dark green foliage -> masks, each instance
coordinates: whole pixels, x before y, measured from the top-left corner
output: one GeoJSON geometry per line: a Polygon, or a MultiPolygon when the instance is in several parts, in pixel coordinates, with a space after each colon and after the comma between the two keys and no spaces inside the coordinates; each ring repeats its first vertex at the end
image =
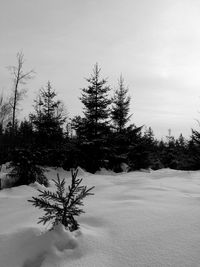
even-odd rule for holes
{"type": "Polygon", "coordinates": [[[40,149],[35,151],[35,152],[37,155],[37,164],[44,166],[46,166],[59,167],[63,165],[63,161],[64,162],[67,155],[66,155],[67,153],[65,149],[63,148],[59,148],[59,147],[57,148],[40,148],[40,149]]]}
{"type": "Polygon", "coordinates": [[[107,158],[109,161],[109,168],[110,168],[115,171],[118,172],[122,171],[121,166],[122,163],[125,163],[129,165],[131,170],[143,168],[143,166],[138,165],[140,164],[138,163],[142,161],[142,157],[143,149],[141,149],[141,144],[142,138],[141,133],[142,127],[136,127],[136,126],[132,124],[121,132],[115,132],[110,135],[108,140],[107,143],[107,152],[108,156],[107,158]]]}
{"type": "Polygon", "coordinates": [[[124,85],[124,80],[122,76],[120,76],[119,83],[119,87],[115,92],[114,96],[112,100],[113,106],[112,104],[111,116],[114,126],[117,131],[121,133],[123,129],[124,129],[126,124],[130,119],[131,116],[129,115],[130,103],[130,96],[127,96],[128,90],[124,85]]]}
{"type": "Polygon", "coordinates": [[[48,186],[48,181],[44,174],[44,170],[40,167],[36,165],[36,156],[33,151],[27,150],[14,150],[12,154],[12,160],[10,166],[12,169],[11,173],[9,175],[13,180],[13,185],[17,186],[22,185],[28,185],[31,183],[37,182],[46,186],[48,186]]]}
{"type": "Polygon", "coordinates": [[[100,73],[101,69],[99,67],[97,63],[94,67],[93,74],[90,78],[86,79],[89,84],[87,88],[83,88],[82,91],[82,96],[80,99],[84,106],[84,113],[86,121],[85,125],[86,127],[86,131],[88,140],[92,140],[100,137],[103,135],[101,134],[105,132],[105,129],[108,124],[108,120],[110,113],[109,105],[111,104],[111,100],[109,98],[108,94],[110,90],[110,87],[106,85],[107,81],[104,79],[100,79],[100,73]]]}
{"type": "Polygon", "coordinates": [[[101,79],[99,65],[95,64],[92,75],[87,79],[88,86],[82,90],[81,101],[83,105],[83,109],[84,117],[76,116],[65,125],[66,118],[62,102],[57,99],[57,95],[49,81],[45,88],[41,89],[34,106],[34,113],[30,115],[29,120],[25,120],[21,122],[14,119],[15,125],[11,124],[10,115],[12,108],[0,93],[0,164],[11,161],[14,166],[12,176],[17,178],[18,184],[27,184],[33,181],[39,181],[41,176],[41,183],[45,183],[45,179],[37,166],[49,166],[62,167],[66,169],[75,168],[79,166],[88,171],[94,173],[101,168],[111,169],[117,172],[122,172],[122,165],[127,166],[129,170],[135,170],[143,168],[150,168],[154,169],[165,168],[169,168],[185,170],[196,170],[200,169],[200,133],[196,130],[192,130],[192,136],[186,141],[181,134],[177,140],[171,134],[171,130],[169,130],[169,134],[164,141],[157,141],[151,128],[142,131],[143,127],[137,127],[134,125],[126,126],[130,118],[129,112],[130,102],[130,98],[128,95],[128,90],[124,85],[124,79],[120,77],[118,87],[111,101],[109,96],[110,90],[106,79],[101,79]]]}
{"type": "Polygon", "coordinates": [[[190,141],[192,140],[186,141],[182,135],[182,133],[177,140],[170,134],[166,137],[166,142],[162,141],[158,142],[157,147],[157,155],[160,160],[160,162],[163,164],[159,167],[162,168],[162,167],[181,170],[194,170],[195,168],[195,151],[196,147],[191,144],[194,142],[190,141]],[[191,146],[192,150],[190,148],[191,146]]]}
{"type": "Polygon", "coordinates": [[[104,145],[103,140],[97,139],[95,140],[90,142],[86,142],[80,145],[80,148],[84,156],[83,155],[82,162],[82,167],[88,171],[92,173],[94,173],[100,169],[102,166],[103,168],[102,162],[104,155],[103,151],[104,145]]]}
{"type": "Polygon", "coordinates": [[[75,116],[71,121],[71,126],[73,130],[74,130],[76,134],[77,140],[81,142],[82,141],[86,141],[87,131],[86,133],[87,129],[87,122],[86,118],[82,118],[81,116],[75,116]]]}
{"type": "Polygon", "coordinates": [[[135,128],[130,128],[128,132],[129,140],[128,153],[128,157],[129,163],[131,170],[137,170],[143,168],[148,168],[150,164],[149,162],[148,155],[149,155],[147,150],[146,149],[145,139],[142,136],[142,132],[141,134],[142,127],[133,127],[135,128]]]}
{"type": "Polygon", "coordinates": [[[66,119],[64,115],[63,105],[61,101],[55,99],[56,94],[49,81],[46,88],[41,89],[38,97],[35,101],[35,113],[30,115],[31,122],[33,123],[36,133],[36,137],[37,143],[42,147],[54,147],[63,141],[63,133],[62,126],[66,119]]]}
{"type": "Polygon", "coordinates": [[[105,153],[103,152],[104,144],[98,140],[96,140],[89,142],[82,142],[75,140],[71,140],[71,143],[67,146],[66,151],[66,156],[62,166],[64,169],[68,170],[71,168],[76,168],[79,166],[89,172],[94,173],[102,167],[105,167],[102,163],[103,160],[105,156],[105,153]]]}
{"type": "Polygon", "coordinates": [[[153,131],[151,127],[147,128],[146,129],[143,136],[142,135],[143,150],[146,154],[146,163],[148,167],[154,170],[155,170],[159,169],[163,167],[162,163],[160,159],[158,147],[158,142],[155,138],[153,131]]]}
{"type": "Polygon", "coordinates": [[[199,170],[200,168],[200,132],[197,131],[192,129],[192,134],[191,138],[188,143],[188,158],[187,163],[190,167],[191,170],[199,170]]]}
{"type": "Polygon", "coordinates": [[[16,137],[14,138],[18,139],[16,141],[16,145],[19,147],[29,147],[33,145],[34,143],[34,138],[33,127],[31,122],[25,119],[25,120],[21,122],[16,132],[16,137]]]}
{"type": "Polygon", "coordinates": [[[60,223],[64,225],[67,230],[73,231],[78,229],[79,225],[75,218],[84,212],[82,208],[83,204],[83,199],[87,196],[94,194],[90,192],[94,187],[87,188],[87,186],[81,186],[82,179],[77,178],[78,170],[77,168],[76,171],[71,170],[72,178],[71,183],[68,187],[68,191],[66,190],[65,185],[65,180],[60,180],[58,173],[57,176],[57,181],[53,180],[56,186],[56,192],[52,192],[48,190],[37,190],[40,192],[39,197],[33,197],[32,200],[28,200],[34,206],[44,210],[45,214],[39,218],[39,223],[45,224],[50,221],[52,224],[52,229],[56,225],[60,223]]]}

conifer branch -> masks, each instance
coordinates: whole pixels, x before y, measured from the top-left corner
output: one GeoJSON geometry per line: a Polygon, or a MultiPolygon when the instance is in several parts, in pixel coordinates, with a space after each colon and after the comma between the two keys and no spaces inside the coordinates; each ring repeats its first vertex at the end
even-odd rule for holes
{"type": "Polygon", "coordinates": [[[71,177],[72,175],[71,183],[68,187],[68,191],[66,191],[65,186],[65,179],[61,180],[57,173],[57,180],[53,180],[56,187],[56,191],[52,192],[48,190],[38,190],[39,194],[38,197],[32,197],[32,199],[27,201],[32,202],[32,205],[39,208],[44,210],[45,214],[41,217],[39,219],[38,223],[42,223],[45,224],[50,221],[52,222],[52,228],[59,223],[62,223],[65,227],[71,231],[78,229],[79,225],[74,217],[84,213],[83,209],[78,207],[83,205],[83,200],[86,196],[93,195],[90,191],[94,189],[94,186],[90,188],[80,185],[82,181],[82,178],[77,178],[78,170],[77,168],[75,171],[71,170],[71,177]]]}

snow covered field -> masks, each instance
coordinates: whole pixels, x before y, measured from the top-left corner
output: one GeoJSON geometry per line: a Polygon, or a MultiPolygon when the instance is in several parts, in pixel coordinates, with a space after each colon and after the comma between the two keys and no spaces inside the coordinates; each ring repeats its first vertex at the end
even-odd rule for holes
{"type": "MultiPolygon", "coordinates": [[[[112,174],[105,171],[95,175],[82,172],[83,184],[90,186],[95,185],[94,195],[84,199],[86,213],[77,219],[81,226],[80,230],[72,233],[67,232],[59,225],[55,231],[45,232],[46,227],[36,223],[42,212],[33,207],[27,200],[38,194],[37,189],[40,185],[23,186],[0,191],[0,267],[66,267],[70,266],[77,267],[129,267],[149,266],[156,267],[160,266],[189,267],[200,266],[200,172],[186,172],[164,169],[157,171],[153,171],[149,173],[141,172],[135,172],[120,174],[112,174]]],[[[55,178],[58,171],[61,177],[66,177],[66,181],[70,182],[70,173],[61,170],[50,169],[47,175],[50,179],[55,178]]]]}

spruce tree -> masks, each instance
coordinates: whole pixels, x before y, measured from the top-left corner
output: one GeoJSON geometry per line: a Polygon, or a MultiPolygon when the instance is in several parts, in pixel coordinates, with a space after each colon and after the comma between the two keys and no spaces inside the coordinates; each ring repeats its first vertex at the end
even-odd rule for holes
{"type": "Polygon", "coordinates": [[[86,79],[89,84],[87,88],[83,88],[82,91],[82,95],[80,99],[84,106],[84,113],[86,120],[87,133],[89,138],[94,139],[100,137],[103,132],[106,128],[108,124],[108,118],[110,114],[109,104],[110,106],[111,102],[111,99],[110,101],[108,93],[109,94],[110,88],[111,87],[107,86],[107,82],[106,79],[100,79],[100,73],[101,69],[99,68],[98,64],[95,64],[93,71],[93,73],[90,78],[86,79]]]}
{"type": "Polygon", "coordinates": [[[21,122],[18,129],[17,134],[18,144],[23,147],[27,147],[31,145],[32,145],[34,137],[33,139],[33,130],[32,123],[29,121],[25,119],[26,120],[22,121],[21,122]]]}
{"type": "Polygon", "coordinates": [[[57,100],[56,97],[57,95],[55,91],[52,87],[50,82],[48,82],[46,88],[42,88],[39,93],[39,95],[35,101],[34,100],[35,104],[34,108],[36,113],[30,114],[30,118],[33,124],[38,135],[38,137],[40,144],[45,144],[49,146],[58,141],[62,139],[63,135],[62,128],[63,123],[65,122],[66,118],[64,114],[62,105],[61,101],[57,100]]]}
{"type": "Polygon", "coordinates": [[[86,135],[86,119],[81,117],[82,116],[75,116],[75,117],[71,119],[71,126],[74,131],[75,131],[76,137],[79,141],[84,140],[86,135]]]}
{"type": "Polygon", "coordinates": [[[57,180],[53,180],[56,186],[56,193],[48,190],[41,191],[43,190],[37,190],[40,192],[39,197],[34,197],[30,200],[27,200],[30,202],[36,207],[45,211],[45,214],[39,218],[39,223],[45,224],[50,221],[52,224],[52,228],[53,228],[60,223],[65,226],[65,228],[71,231],[77,230],[79,227],[79,225],[75,218],[84,212],[82,208],[80,208],[83,204],[83,199],[89,195],[94,195],[90,192],[94,187],[87,188],[87,186],[81,186],[82,179],[77,178],[78,170],[77,168],[76,171],[71,170],[72,178],[71,183],[68,187],[68,190],[66,190],[65,185],[65,180],[60,180],[58,173],[57,176],[57,180]]]}
{"type": "Polygon", "coordinates": [[[189,142],[188,147],[190,158],[191,161],[192,159],[191,165],[191,169],[195,170],[199,170],[200,168],[200,132],[196,130],[192,129],[192,133],[191,140],[189,142]]]}
{"type": "Polygon", "coordinates": [[[131,115],[129,115],[130,104],[130,100],[131,100],[130,96],[127,96],[128,90],[128,88],[125,88],[124,84],[124,80],[121,74],[119,81],[118,82],[118,88],[115,92],[113,99],[113,104],[111,112],[111,116],[114,123],[114,127],[116,128],[117,132],[121,132],[120,133],[124,130],[126,124],[130,119],[131,115]]]}
{"type": "Polygon", "coordinates": [[[45,175],[44,174],[44,169],[37,165],[37,154],[35,154],[32,150],[28,149],[16,149],[16,150],[12,152],[12,162],[11,160],[10,166],[12,169],[9,175],[13,180],[13,185],[15,186],[24,185],[28,185],[31,183],[37,182],[46,186],[48,186],[48,181],[45,175]]]}

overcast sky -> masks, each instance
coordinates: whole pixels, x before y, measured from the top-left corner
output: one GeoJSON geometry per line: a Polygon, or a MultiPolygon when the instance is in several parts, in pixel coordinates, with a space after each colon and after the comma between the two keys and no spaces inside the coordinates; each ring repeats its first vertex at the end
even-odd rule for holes
{"type": "Polygon", "coordinates": [[[58,95],[65,103],[70,116],[81,114],[82,106],[80,101],[81,89],[88,84],[83,77],[88,77],[92,70],[94,64],[98,62],[102,70],[102,77],[107,77],[112,88],[116,88],[118,78],[122,72],[132,98],[131,103],[132,122],[139,126],[144,124],[152,127],[156,136],[161,137],[167,135],[169,127],[173,135],[178,136],[181,132],[186,136],[191,135],[191,128],[199,129],[196,120],[200,118],[200,0],[194,0],[46,0],[0,0],[0,90],[2,89],[8,94],[11,87],[11,80],[6,66],[16,64],[16,53],[22,49],[26,59],[24,70],[34,68],[36,72],[35,78],[27,83],[28,95],[22,105],[24,109],[20,114],[27,114],[31,109],[32,101],[40,87],[44,86],[50,80],[58,95]]]}

